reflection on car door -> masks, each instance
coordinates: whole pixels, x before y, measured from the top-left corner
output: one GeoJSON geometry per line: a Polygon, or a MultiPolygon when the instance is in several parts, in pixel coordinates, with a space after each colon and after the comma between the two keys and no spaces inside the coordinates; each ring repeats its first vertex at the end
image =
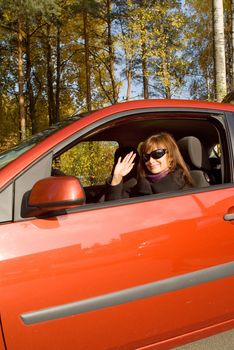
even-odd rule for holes
{"type": "Polygon", "coordinates": [[[168,197],[145,201],[144,198],[132,203],[75,212],[66,215],[45,219],[35,219],[2,226],[0,244],[2,290],[0,299],[2,324],[8,348],[12,350],[25,349],[41,350],[88,349],[133,349],[156,343],[210,326],[230,321],[234,315],[234,291],[233,262],[234,243],[233,224],[223,220],[223,216],[233,205],[234,188],[228,188],[200,193],[168,197]]]}

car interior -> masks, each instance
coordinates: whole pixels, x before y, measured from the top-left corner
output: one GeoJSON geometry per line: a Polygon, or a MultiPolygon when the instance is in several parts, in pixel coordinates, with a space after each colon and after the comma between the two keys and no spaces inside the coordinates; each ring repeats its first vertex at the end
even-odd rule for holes
{"type": "MultiPolygon", "coordinates": [[[[139,146],[147,137],[160,132],[169,132],[176,140],[182,155],[190,170],[193,179],[197,188],[221,184],[225,183],[229,181],[229,172],[225,165],[229,163],[225,157],[226,151],[225,137],[222,137],[224,129],[220,116],[209,113],[193,112],[165,112],[140,113],[127,116],[106,123],[101,125],[84,136],[58,152],[54,157],[52,175],[75,175],[79,178],[84,188],[86,196],[86,203],[96,203],[105,201],[105,180],[112,172],[114,161],[114,156],[117,149],[121,150],[124,147],[132,147],[139,151],[139,146]],[[95,178],[95,173],[102,173],[103,177],[100,181],[83,181],[87,176],[82,175],[82,171],[73,173],[69,169],[65,169],[60,159],[70,149],[78,144],[85,143],[94,145],[100,142],[106,142],[110,147],[110,155],[111,161],[108,169],[102,170],[102,155],[96,165],[90,167],[91,171],[88,177],[91,179],[95,178]]],[[[79,157],[76,161],[79,163],[79,157]]]]}

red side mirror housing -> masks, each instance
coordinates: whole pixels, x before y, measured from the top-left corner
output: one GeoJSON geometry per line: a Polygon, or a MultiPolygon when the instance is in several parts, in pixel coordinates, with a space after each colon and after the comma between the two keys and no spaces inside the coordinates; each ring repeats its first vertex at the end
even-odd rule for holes
{"type": "Polygon", "coordinates": [[[47,213],[55,211],[63,210],[76,207],[85,204],[85,194],[82,186],[79,180],[74,176],[52,176],[47,178],[42,179],[35,183],[28,197],[27,204],[27,216],[37,216],[44,215],[47,213]]]}

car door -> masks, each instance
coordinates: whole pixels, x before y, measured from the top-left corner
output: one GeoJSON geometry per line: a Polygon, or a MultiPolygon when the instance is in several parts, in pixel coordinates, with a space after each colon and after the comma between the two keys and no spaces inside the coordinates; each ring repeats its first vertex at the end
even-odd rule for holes
{"type": "Polygon", "coordinates": [[[140,198],[124,201],[85,206],[75,210],[71,210],[69,214],[42,219],[31,219],[19,222],[2,224],[0,236],[1,276],[1,317],[7,349],[44,349],[136,349],[152,344],[177,344],[169,341],[181,340],[180,336],[217,327],[228,327],[234,315],[234,300],[233,256],[234,246],[233,222],[224,220],[224,215],[233,211],[234,188],[226,185],[202,190],[140,198]]]}

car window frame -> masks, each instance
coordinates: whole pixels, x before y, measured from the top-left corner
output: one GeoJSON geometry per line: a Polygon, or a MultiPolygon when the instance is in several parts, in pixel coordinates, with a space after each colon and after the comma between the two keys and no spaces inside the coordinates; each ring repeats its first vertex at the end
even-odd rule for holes
{"type": "Polygon", "coordinates": [[[14,191],[14,183],[12,182],[6,186],[0,193],[0,223],[12,221],[13,217],[13,211],[14,203],[13,205],[14,191]]]}
{"type": "MultiPolygon", "coordinates": [[[[91,132],[97,133],[100,127],[108,127],[108,125],[116,120],[124,119],[128,116],[154,112],[154,113],[167,112],[173,112],[173,110],[177,112],[194,112],[198,114],[203,113],[211,115],[214,120],[217,119],[221,123],[227,133],[225,125],[226,115],[222,110],[213,110],[189,108],[154,108],[146,108],[116,113],[94,122],[76,132],[60,142],[27,168],[14,180],[17,185],[20,183],[25,183],[25,187],[18,194],[15,190],[14,197],[14,215],[13,220],[15,221],[28,220],[20,216],[23,194],[23,193],[31,189],[32,185],[38,180],[44,177],[49,176],[51,171],[53,158],[64,152],[64,150],[69,148],[85,139],[91,132]],[[41,177],[40,171],[44,157],[48,157],[48,167],[45,173],[41,177]],[[36,167],[31,172],[35,174],[30,186],[27,181],[23,180],[28,178],[32,167],[36,167]]],[[[174,196],[179,196],[192,193],[203,192],[225,188],[233,187],[233,175],[232,177],[232,182],[215,185],[207,188],[194,188],[190,190],[186,190],[154,195],[133,198],[107,202],[97,203],[91,203],[84,206],[66,210],[67,213],[73,212],[77,212],[85,210],[92,210],[96,208],[100,208],[112,206],[129,204],[138,202],[142,202],[150,200],[154,200],[160,198],[166,198],[174,196]]],[[[230,152],[230,144],[228,148],[230,152]]],[[[28,218],[33,220],[33,217],[28,218]]]]}
{"type": "Polygon", "coordinates": [[[228,145],[228,149],[230,157],[230,162],[231,172],[232,182],[234,182],[234,113],[232,112],[225,112],[225,117],[226,129],[228,145]]]}

